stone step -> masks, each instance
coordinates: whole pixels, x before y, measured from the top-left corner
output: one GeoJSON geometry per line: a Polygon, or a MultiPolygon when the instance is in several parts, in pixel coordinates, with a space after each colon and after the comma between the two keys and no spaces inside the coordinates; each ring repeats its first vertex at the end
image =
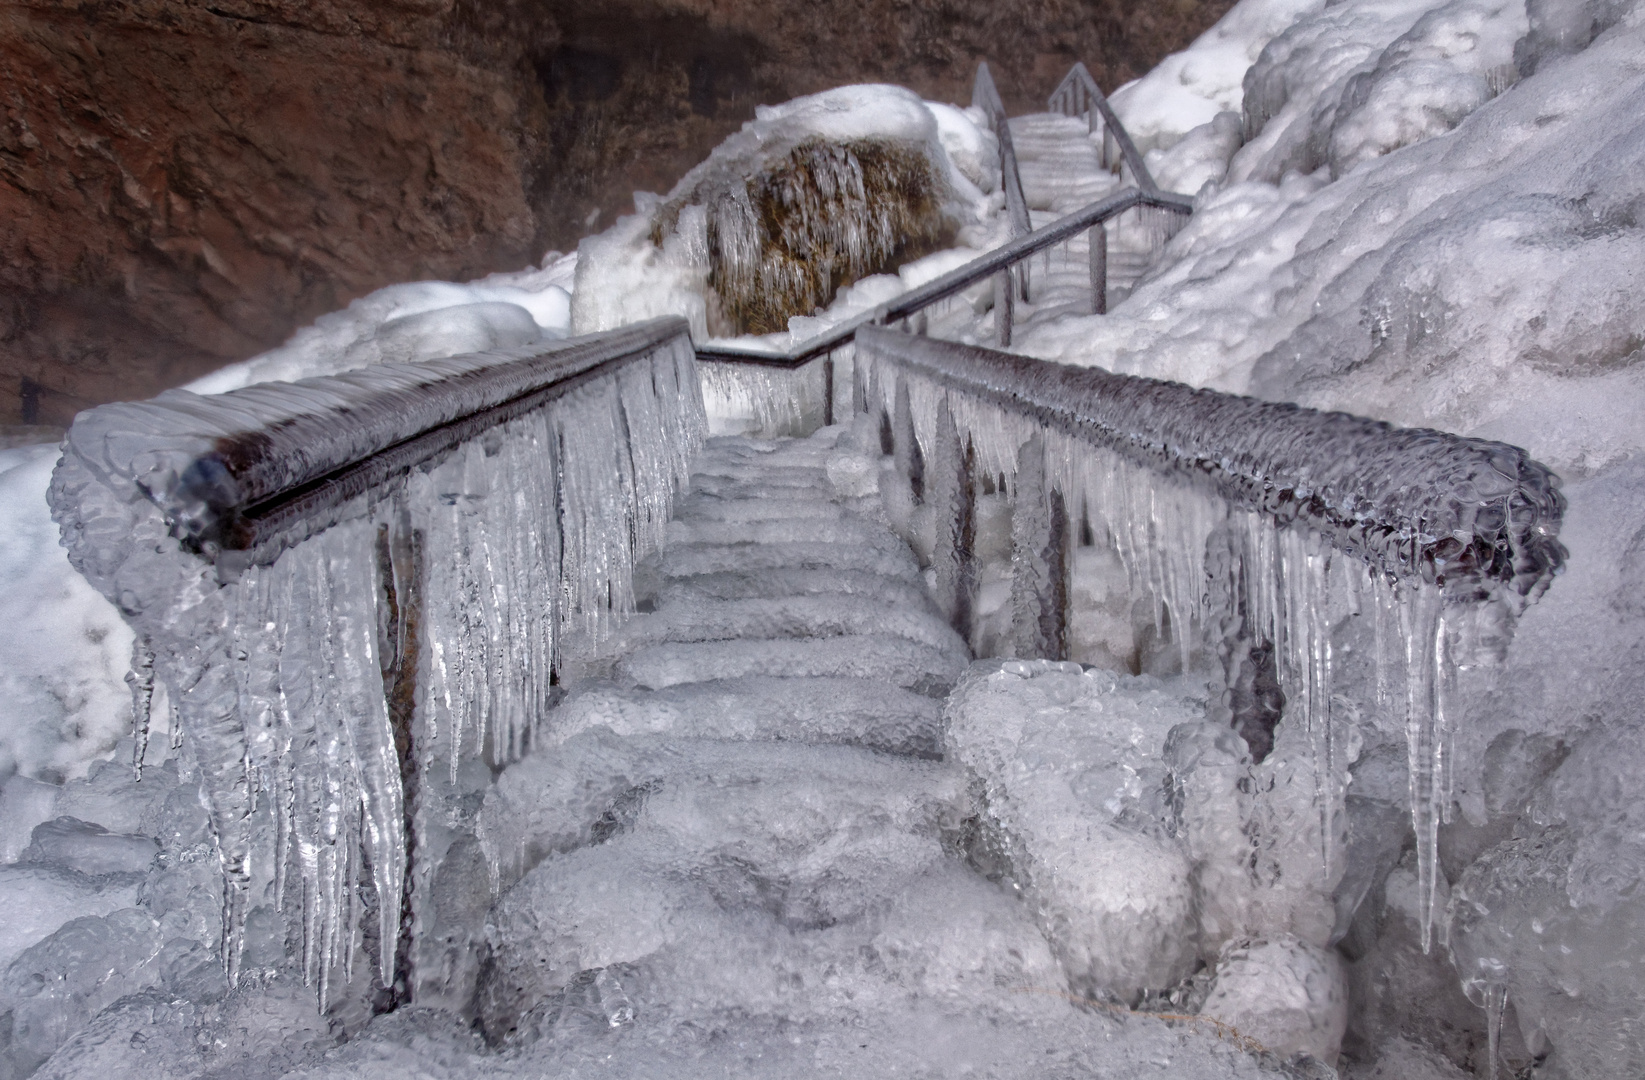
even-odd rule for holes
{"type": "Polygon", "coordinates": [[[969,657],[962,652],[942,650],[883,633],[812,639],[746,640],[666,644],[643,648],[618,661],[618,677],[642,687],[654,689],[691,683],[758,675],[796,677],[842,677],[879,680],[936,697],[946,694],[963,671],[969,657]]]}

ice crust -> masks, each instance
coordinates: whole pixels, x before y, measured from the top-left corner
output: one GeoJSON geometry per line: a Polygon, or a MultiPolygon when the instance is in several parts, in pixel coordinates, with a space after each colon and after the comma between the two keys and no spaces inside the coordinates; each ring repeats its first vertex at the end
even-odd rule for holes
{"type": "MultiPolygon", "coordinates": [[[[412,468],[393,484],[344,503],[237,575],[219,573],[196,547],[189,464],[225,452],[234,487],[221,501],[234,508],[404,439],[405,411],[393,406],[426,390],[412,423],[427,427],[520,394],[558,369],[526,353],[375,367],[353,375],[252,388],[214,399],[175,393],[157,404],[112,406],[81,415],[54,481],[53,496],[72,560],[116,602],[139,633],[139,668],[163,685],[199,767],[225,877],[222,955],[231,980],[238,979],[258,898],[298,918],[302,973],[326,1007],[332,988],[353,975],[368,906],[374,909],[376,979],[392,984],[398,930],[382,914],[401,912],[411,826],[402,774],[412,760],[422,777],[448,771],[453,785],[467,755],[502,761],[521,753],[550,695],[551,673],[571,638],[604,634],[633,603],[629,575],[634,562],[656,546],[703,426],[688,343],[664,337],[564,394],[412,468]],[[386,690],[406,667],[417,671],[417,729],[396,732],[386,690]],[[375,420],[318,440],[327,409],[375,420]],[[405,652],[411,605],[418,607],[410,641],[424,643],[423,655],[405,652]],[[262,457],[221,449],[236,439],[266,452],[262,457]],[[370,905],[363,905],[355,885],[362,874],[372,881],[370,905]],[[425,389],[442,381],[454,390],[443,403],[425,389]]],[[[142,761],[148,718],[139,711],[137,761],[142,761]]]]}

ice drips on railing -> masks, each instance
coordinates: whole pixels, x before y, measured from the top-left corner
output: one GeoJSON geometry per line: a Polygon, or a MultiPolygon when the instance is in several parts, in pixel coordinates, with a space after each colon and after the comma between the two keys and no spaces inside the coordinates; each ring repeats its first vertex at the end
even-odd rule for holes
{"type": "Polygon", "coordinates": [[[1490,662],[1505,646],[1516,614],[1546,588],[1565,558],[1556,536],[1563,507],[1556,477],[1517,448],[1086,369],[867,328],[858,335],[857,383],[868,411],[883,413],[897,440],[917,441],[925,490],[956,468],[1014,486],[1024,445],[1043,446],[1043,479],[1120,559],[1135,597],[1150,600],[1156,633],[1178,647],[1184,668],[1219,669],[1226,707],[1245,666],[1270,655],[1285,699],[1285,716],[1305,731],[1313,758],[1320,853],[1326,880],[1338,869],[1346,766],[1333,713],[1333,635],[1348,616],[1373,611],[1377,644],[1375,705],[1402,719],[1409,745],[1412,820],[1418,837],[1423,937],[1432,931],[1438,824],[1449,812],[1455,768],[1449,689],[1459,667],[1490,662]]]}
{"type": "MultiPolygon", "coordinates": [[[[175,392],[153,403],[105,407],[80,416],[53,481],[51,500],[73,563],[121,608],[140,636],[132,681],[136,704],[147,702],[153,678],[164,686],[208,802],[225,873],[224,964],[238,978],[246,916],[261,898],[301,915],[304,977],[318,983],[322,1008],[359,953],[371,957],[383,986],[393,985],[406,908],[409,791],[473,755],[498,764],[525,750],[567,644],[604,633],[632,607],[632,564],[658,542],[705,426],[693,355],[683,322],[673,320],[535,351],[395,365],[339,377],[259,386],[209,399],[175,392]],[[355,886],[369,874],[371,904],[355,886]]],[[[136,709],[139,746],[146,738],[146,712],[136,709]]]]}
{"type": "Polygon", "coordinates": [[[827,358],[794,367],[745,363],[731,364],[704,360],[698,364],[705,409],[714,434],[742,433],[766,437],[805,434],[823,426],[828,390],[827,358]]]}

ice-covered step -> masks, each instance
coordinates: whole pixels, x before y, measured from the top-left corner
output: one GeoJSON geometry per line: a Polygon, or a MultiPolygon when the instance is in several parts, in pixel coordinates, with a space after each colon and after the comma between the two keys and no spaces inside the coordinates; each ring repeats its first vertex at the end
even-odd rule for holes
{"type": "Polygon", "coordinates": [[[816,499],[790,498],[776,498],[741,500],[729,500],[717,497],[700,497],[688,496],[680,501],[675,510],[675,520],[682,522],[745,522],[819,520],[839,519],[847,512],[837,504],[816,499]]]}
{"type": "Polygon", "coordinates": [[[739,478],[705,474],[692,476],[690,482],[691,494],[724,499],[791,499],[806,493],[818,497],[831,496],[832,488],[825,473],[813,478],[780,478],[772,480],[760,478],[739,478]]]}
{"type": "Polygon", "coordinates": [[[1118,186],[1119,178],[1102,166],[1099,145],[1090,137],[1085,120],[1047,113],[1011,118],[1010,128],[1028,208],[1066,213],[1096,201],[1118,186]]]}
{"type": "Polygon", "coordinates": [[[656,595],[659,605],[700,599],[731,600],[755,597],[811,596],[835,594],[873,596],[887,603],[928,610],[935,610],[921,580],[904,575],[889,576],[866,571],[831,569],[781,568],[754,572],[721,572],[679,577],[663,584],[656,595]]]}
{"type": "Polygon", "coordinates": [[[681,737],[854,745],[887,753],[926,758],[942,756],[942,702],[879,680],[828,677],[800,678],[755,676],[679,685],[656,691],[602,684],[574,692],[547,716],[538,732],[539,745],[561,742],[591,728],[602,727],[622,736],[670,734],[681,737]]]}
{"type": "Polygon", "coordinates": [[[937,697],[947,692],[964,670],[968,657],[961,651],[939,649],[889,634],[865,634],[813,639],[744,640],[665,644],[643,648],[618,662],[618,676],[652,690],[688,683],[761,675],[800,677],[843,677],[880,680],[937,697]]]}
{"type": "Polygon", "coordinates": [[[826,480],[826,469],[820,466],[749,463],[731,461],[707,462],[699,461],[692,470],[693,487],[697,479],[704,478],[750,481],[770,485],[810,486],[826,480]]]}
{"type": "Polygon", "coordinates": [[[831,447],[811,444],[807,440],[798,444],[795,449],[779,451],[756,451],[734,446],[716,446],[711,444],[699,455],[695,464],[700,468],[711,468],[725,465],[751,467],[782,468],[822,468],[826,463],[831,447]]]}
{"type": "Polygon", "coordinates": [[[838,595],[766,597],[724,601],[706,600],[672,602],[654,613],[636,616],[620,630],[619,639],[628,649],[667,643],[755,638],[762,639],[828,637],[858,634],[890,634],[943,650],[964,650],[963,642],[947,622],[928,609],[891,605],[876,597],[838,595]]]}
{"type": "Polygon", "coordinates": [[[685,544],[666,547],[661,555],[660,566],[664,578],[679,578],[727,572],[754,572],[783,569],[822,569],[865,572],[881,576],[916,581],[920,580],[919,570],[912,554],[906,548],[890,550],[842,544],[787,542],[760,544],[685,544]]]}
{"type": "Polygon", "coordinates": [[[727,521],[670,521],[665,534],[670,545],[802,544],[860,545],[885,551],[895,551],[903,548],[903,544],[888,528],[858,517],[835,517],[824,519],[796,519],[727,521]]]}

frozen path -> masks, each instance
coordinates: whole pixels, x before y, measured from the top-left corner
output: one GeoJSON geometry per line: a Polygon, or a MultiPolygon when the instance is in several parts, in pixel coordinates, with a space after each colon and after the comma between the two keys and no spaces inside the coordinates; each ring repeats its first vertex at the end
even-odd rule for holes
{"type": "Polygon", "coordinates": [[[547,719],[536,752],[506,770],[488,798],[481,825],[502,865],[503,891],[487,922],[492,953],[476,994],[479,1024],[506,1060],[564,1075],[748,1076],[985,1075],[1141,1075],[1171,1065],[1179,1077],[1262,1076],[1258,1062],[1203,1034],[1078,1006],[1026,903],[967,866],[978,811],[964,770],[942,762],[942,698],[967,665],[967,649],[927,598],[913,553],[877,519],[877,499],[837,498],[827,472],[835,431],[807,440],[714,439],[702,455],[659,558],[639,577],[643,612],[627,625],[602,678],[583,680],[547,719]]]}

